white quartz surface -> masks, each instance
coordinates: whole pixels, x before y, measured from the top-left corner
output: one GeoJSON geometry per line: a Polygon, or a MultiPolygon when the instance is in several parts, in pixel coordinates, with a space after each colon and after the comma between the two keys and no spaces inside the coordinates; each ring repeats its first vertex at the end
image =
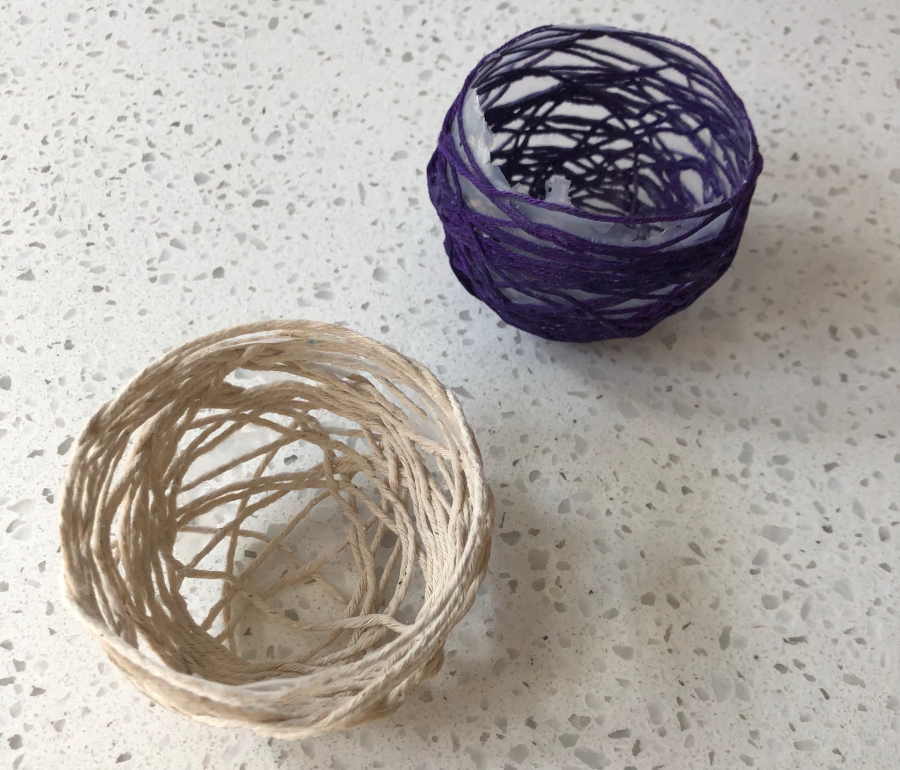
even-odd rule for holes
{"type": "Polygon", "coordinates": [[[896,2],[664,2],[658,0],[371,3],[345,0],[154,0],[89,3],[13,0],[0,12],[0,768],[392,768],[620,768],[895,768],[900,754],[900,372],[900,7],[896,2]],[[283,316],[344,322],[423,361],[459,394],[482,448],[499,510],[490,572],[473,611],[451,636],[444,670],[387,720],[333,736],[293,743],[193,723],[153,704],[123,680],[59,602],[57,497],[73,438],[93,411],[158,354],[198,334],[245,321],[283,316]],[[423,174],[445,112],[475,61],[514,34],[545,22],[608,24],[668,34],[710,54],[748,104],[766,161],[740,253],[731,271],[693,307],[640,339],[580,346],[542,341],[505,326],[457,284],[448,266],[423,174]]]}

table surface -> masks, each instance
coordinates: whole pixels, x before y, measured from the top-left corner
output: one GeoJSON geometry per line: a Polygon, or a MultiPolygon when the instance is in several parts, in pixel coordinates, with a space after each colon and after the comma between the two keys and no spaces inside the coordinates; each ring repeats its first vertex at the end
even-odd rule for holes
{"type": "Polygon", "coordinates": [[[0,9],[0,469],[0,768],[591,768],[895,768],[900,744],[900,451],[897,364],[900,351],[900,56],[900,9],[895,3],[653,2],[398,2],[153,0],[64,5],[16,0],[0,9]],[[332,736],[289,743],[197,724],[154,705],[123,680],[60,601],[57,496],[74,437],[90,415],[138,370],[166,350],[206,331],[272,317],[304,317],[345,323],[422,361],[458,393],[479,441],[499,508],[490,571],[475,607],[449,638],[447,664],[390,719],[332,736]],[[467,72],[483,54],[527,28],[550,22],[606,24],[666,34],[707,52],[743,97],[757,129],[766,163],[736,264],[695,306],[638,339],[579,346],[541,341],[506,326],[458,285],[448,266],[423,175],[443,116],[467,72]]]}

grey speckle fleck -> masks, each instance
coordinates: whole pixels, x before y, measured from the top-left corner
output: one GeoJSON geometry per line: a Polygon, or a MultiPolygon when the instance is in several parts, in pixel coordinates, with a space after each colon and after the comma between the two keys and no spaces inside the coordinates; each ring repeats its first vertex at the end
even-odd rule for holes
{"type": "Polygon", "coordinates": [[[790,539],[793,529],[789,527],[784,527],[772,525],[765,525],[762,529],[761,533],[764,538],[779,545],[784,545],[790,539]]]}
{"type": "Polygon", "coordinates": [[[731,634],[732,626],[725,626],[719,637],[720,649],[725,650],[730,646],[731,640],[731,634]]]}
{"type": "Polygon", "coordinates": [[[850,602],[854,601],[854,594],[852,584],[846,579],[838,579],[833,585],[834,590],[845,599],[850,602]]]}
{"type": "Polygon", "coordinates": [[[550,552],[548,549],[539,549],[534,548],[529,549],[528,556],[529,566],[532,571],[540,571],[546,569],[549,560],[550,552]]]}
{"type": "Polygon", "coordinates": [[[734,690],[734,684],[731,678],[716,672],[711,675],[711,683],[717,701],[721,703],[727,701],[731,696],[734,690]]]}
{"type": "Polygon", "coordinates": [[[865,682],[859,677],[852,673],[848,673],[843,675],[843,681],[848,684],[852,686],[856,686],[864,688],[866,687],[865,682]]]}
{"type": "Polygon", "coordinates": [[[793,743],[794,748],[799,751],[810,752],[818,751],[819,745],[815,740],[798,740],[793,743]]]}
{"type": "Polygon", "coordinates": [[[633,660],[634,651],[631,646],[622,646],[616,645],[612,647],[616,655],[625,660],[633,660]]]}
{"type": "Polygon", "coordinates": [[[603,753],[596,751],[584,746],[574,748],[573,754],[583,763],[592,770],[601,770],[609,765],[609,762],[603,753]]]}

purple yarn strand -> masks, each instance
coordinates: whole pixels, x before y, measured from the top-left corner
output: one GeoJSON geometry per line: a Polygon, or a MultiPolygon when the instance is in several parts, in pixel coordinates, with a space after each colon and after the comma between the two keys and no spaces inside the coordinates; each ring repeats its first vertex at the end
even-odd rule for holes
{"type": "Polygon", "coordinates": [[[662,37],[607,28],[540,27],[515,38],[484,58],[471,72],[445,118],[437,147],[428,167],[429,194],[445,229],[445,246],[453,271],[467,290],[493,308],[505,322],[547,339],[581,342],[643,334],[666,317],[689,306],[729,268],[737,251],[762,160],[745,106],[712,63],[690,47],[662,37]],[[507,190],[495,185],[479,164],[464,129],[463,108],[470,91],[476,92],[492,135],[491,159],[511,186],[507,190]],[[594,230],[591,238],[533,218],[542,212],[557,212],[594,230]],[[569,180],[571,205],[542,199],[548,181],[555,175],[569,180]],[[605,222],[618,236],[594,237],[605,222]],[[699,192],[685,181],[686,173],[699,181],[699,192]]]}

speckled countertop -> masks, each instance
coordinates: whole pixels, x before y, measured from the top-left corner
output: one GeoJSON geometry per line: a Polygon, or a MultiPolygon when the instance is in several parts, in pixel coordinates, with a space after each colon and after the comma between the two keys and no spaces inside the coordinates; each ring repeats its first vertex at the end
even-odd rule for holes
{"type": "Polygon", "coordinates": [[[69,3],[12,1],[0,12],[0,768],[566,768],[894,768],[900,751],[900,372],[900,55],[900,7],[890,2],[504,2],[180,1],[69,3]],[[203,332],[278,315],[344,322],[426,363],[459,394],[482,447],[499,508],[489,576],[474,609],[450,638],[445,668],[389,720],[330,737],[293,743],[201,726],[157,707],[122,680],[58,600],[57,494],[74,435],[92,411],[159,353],[203,332]],[[734,268],[696,306],[640,339],[582,346],[548,343],[504,326],[456,283],[447,264],[423,176],[443,115],[472,64],[508,37],[544,22],[597,22],[664,33],[692,44],[713,58],[748,104],[767,163],[734,268]]]}

